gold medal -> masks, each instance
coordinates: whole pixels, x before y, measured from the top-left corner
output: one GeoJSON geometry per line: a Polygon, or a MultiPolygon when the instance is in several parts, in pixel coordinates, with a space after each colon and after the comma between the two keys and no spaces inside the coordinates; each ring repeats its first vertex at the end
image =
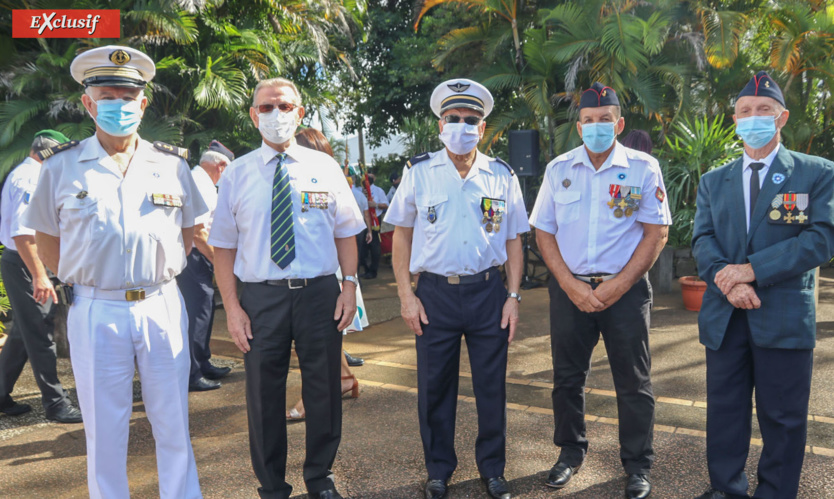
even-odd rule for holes
{"type": "Polygon", "coordinates": [[[780,219],[781,218],[781,214],[779,210],[777,209],[773,209],[769,214],[770,219],[775,221],[780,219]]]}
{"type": "Polygon", "coordinates": [[[485,224],[489,221],[489,217],[488,212],[484,212],[481,224],[485,224]]]}
{"type": "Polygon", "coordinates": [[[804,213],[804,211],[800,211],[800,212],[796,219],[798,223],[803,224],[805,224],[808,218],[804,213]]]}
{"type": "Polygon", "coordinates": [[[628,217],[632,216],[633,214],[633,210],[631,207],[627,207],[625,210],[625,216],[628,217]]]}
{"type": "Polygon", "coordinates": [[[498,233],[500,230],[500,223],[495,223],[493,227],[495,233],[498,233]]]}
{"type": "Polygon", "coordinates": [[[493,224],[492,222],[488,222],[485,227],[485,230],[489,233],[491,233],[493,230],[493,224]]]}
{"type": "Polygon", "coordinates": [[[614,216],[617,218],[622,218],[624,214],[622,208],[618,207],[614,210],[614,216]]]}

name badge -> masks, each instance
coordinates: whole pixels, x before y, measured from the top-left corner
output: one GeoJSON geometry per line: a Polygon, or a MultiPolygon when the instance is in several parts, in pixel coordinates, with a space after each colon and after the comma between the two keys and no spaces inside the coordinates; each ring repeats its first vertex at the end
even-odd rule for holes
{"type": "Polygon", "coordinates": [[[157,206],[176,207],[178,208],[182,206],[182,200],[179,195],[167,194],[161,194],[154,193],[152,196],[152,203],[157,206]]]}
{"type": "Polygon", "coordinates": [[[328,209],[328,192],[309,192],[305,191],[301,193],[302,208],[302,212],[306,212],[312,209],[328,209]]]}
{"type": "Polygon", "coordinates": [[[810,201],[808,193],[783,193],[775,196],[771,202],[771,208],[768,214],[768,222],[772,224],[783,225],[807,225],[809,222],[809,203],[810,201]]]}

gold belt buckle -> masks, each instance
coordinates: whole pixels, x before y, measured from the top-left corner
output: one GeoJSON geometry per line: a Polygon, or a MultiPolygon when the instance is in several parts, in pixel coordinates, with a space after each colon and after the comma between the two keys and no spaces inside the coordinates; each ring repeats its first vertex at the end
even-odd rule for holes
{"type": "Polygon", "coordinates": [[[126,301],[139,301],[145,299],[145,290],[140,288],[140,289],[125,290],[125,297],[126,301]]]}
{"type": "Polygon", "coordinates": [[[455,285],[459,285],[460,283],[460,276],[456,275],[452,275],[454,276],[448,276],[447,280],[449,284],[455,285]]]}

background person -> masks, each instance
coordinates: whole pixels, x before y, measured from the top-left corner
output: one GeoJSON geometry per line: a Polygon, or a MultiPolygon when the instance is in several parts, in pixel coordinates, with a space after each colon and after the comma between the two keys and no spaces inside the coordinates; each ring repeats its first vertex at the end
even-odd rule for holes
{"type": "Polygon", "coordinates": [[[189,391],[205,391],[219,388],[222,383],[215,381],[230,373],[231,367],[215,367],[210,361],[211,356],[210,343],[215,310],[213,277],[214,271],[214,248],[207,241],[217,202],[217,190],[216,185],[223,171],[234,158],[234,154],[218,141],[213,140],[200,159],[199,165],[193,168],[191,172],[194,182],[209,210],[205,215],[198,217],[195,221],[194,246],[187,258],[186,268],[177,276],[177,282],[184,299],[189,320],[189,343],[191,351],[191,368],[189,380],[189,391]]]}
{"type": "Polygon", "coordinates": [[[0,355],[0,411],[14,417],[31,411],[30,405],[16,403],[10,396],[28,358],[40,392],[46,418],[61,423],[81,423],[81,412],[71,404],[57,374],[57,358],[54,337],[54,304],[59,302],[51,279],[52,274],[44,265],[37,253],[35,231],[25,226],[22,218],[37,184],[43,159],[51,155],[51,148],[64,144],[70,148],[69,139],[59,132],[52,130],[43,130],[35,134],[28,157],[11,172],[3,185],[0,212],[0,242],[5,246],[0,263],[4,285],[14,314],[12,328],[0,355]]]}

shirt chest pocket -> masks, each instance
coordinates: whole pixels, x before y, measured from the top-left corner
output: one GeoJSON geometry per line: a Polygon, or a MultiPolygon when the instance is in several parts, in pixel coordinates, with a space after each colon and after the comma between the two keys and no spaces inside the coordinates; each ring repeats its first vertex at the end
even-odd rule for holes
{"type": "Polygon", "coordinates": [[[439,231],[439,227],[443,225],[447,222],[447,218],[452,216],[450,205],[448,202],[448,196],[444,194],[429,194],[418,196],[416,200],[417,214],[417,223],[423,230],[424,234],[435,234],[439,231]]]}
{"type": "Polygon", "coordinates": [[[142,214],[142,226],[146,228],[151,237],[157,239],[161,239],[169,234],[176,234],[181,230],[182,212],[182,208],[184,201],[183,194],[179,191],[170,190],[163,192],[152,192],[148,193],[143,203],[142,214]]]}
{"type": "Polygon", "coordinates": [[[557,225],[563,225],[575,222],[579,219],[580,211],[580,193],[575,191],[561,191],[554,194],[555,208],[555,213],[557,225]]]}
{"type": "Polygon", "coordinates": [[[105,204],[100,200],[92,197],[86,196],[80,198],[75,196],[68,198],[63,202],[60,213],[61,230],[75,234],[85,234],[92,238],[96,238],[105,232],[107,216],[105,204]]]}

